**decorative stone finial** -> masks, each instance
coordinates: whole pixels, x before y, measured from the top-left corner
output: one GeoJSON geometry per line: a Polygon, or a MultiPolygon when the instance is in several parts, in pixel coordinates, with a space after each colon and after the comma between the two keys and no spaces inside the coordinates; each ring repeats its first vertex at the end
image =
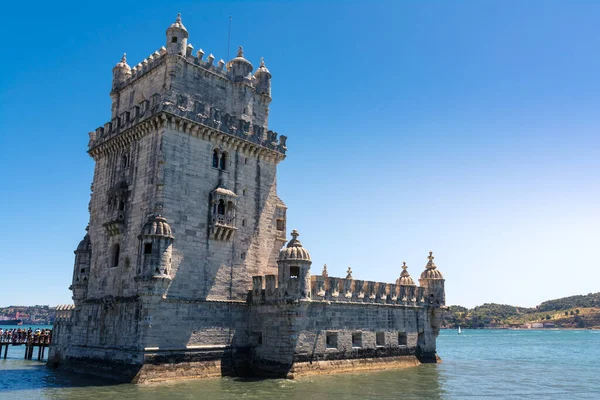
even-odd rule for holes
{"type": "Polygon", "coordinates": [[[176,22],[180,23],[182,22],[181,17],[181,13],[178,13],[176,20],[176,22]]]}
{"type": "Polygon", "coordinates": [[[239,45],[237,53],[237,57],[243,57],[243,48],[244,47],[240,46],[239,45]]]}
{"type": "Polygon", "coordinates": [[[126,63],[126,53],[123,53],[123,55],[121,61],[121,62],[126,63]]]}
{"type": "Polygon", "coordinates": [[[261,57],[260,60],[260,67],[265,67],[264,57],[261,57]]]}
{"type": "Polygon", "coordinates": [[[322,273],[323,278],[324,277],[328,277],[327,265],[325,263],[324,266],[322,273]]]}
{"type": "Polygon", "coordinates": [[[410,275],[407,270],[408,266],[407,267],[406,262],[403,262],[402,269],[402,271],[400,275],[402,277],[406,277],[410,276],[410,275]]]}
{"type": "Polygon", "coordinates": [[[294,229],[291,234],[291,236],[292,236],[295,241],[299,235],[298,231],[295,229],[294,229]]]}
{"type": "Polygon", "coordinates": [[[432,255],[433,253],[431,250],[429,253],[428,260],[429,260],[426,266],[427,269],[435,269],[436,267],[435,263],[433,261],[435,257],[432,255]]]}
{"type": "Polygon", "coordinates": [[[346,280],[347,279],[352,279],[352,271],[351,267],[348,267],[347,272],[346,280]]]}

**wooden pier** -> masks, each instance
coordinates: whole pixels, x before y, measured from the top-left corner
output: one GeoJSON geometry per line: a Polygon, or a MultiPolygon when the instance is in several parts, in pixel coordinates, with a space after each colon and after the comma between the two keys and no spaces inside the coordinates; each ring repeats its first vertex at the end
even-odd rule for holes
{"type": "Polygon", "coordinates": [[[37,347],[37,360],[41,361],[44,357],[46,350],[50,345],[52,341],[52,330],[47,334],[36,334],[32,332],[28,332],[24,335],[15,335],[11,337],[5,334],[0,337],[0,355],[6,360],[9,346],[25,346],[25,352],[24,359],[28,360],[32,360],[37,347]]]}

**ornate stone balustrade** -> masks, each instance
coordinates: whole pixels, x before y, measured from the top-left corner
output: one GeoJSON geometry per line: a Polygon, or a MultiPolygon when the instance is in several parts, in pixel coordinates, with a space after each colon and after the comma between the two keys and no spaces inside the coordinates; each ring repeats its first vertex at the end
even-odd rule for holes
{"type": "MultiPolygon", "coordinates": [[[[424,288],[417,286],[408,286],[389,283],[340,278],[317,275],[311,275],[311,301],[328,301],[362,303],[373,303],[410,306],[427,306],[424,296],[424,288]]],[[[283,298],[277,284],[277,279],[275,275],[253,276],[253,286],[251,292],[252,302],[260,302],[277,300],[283,298]]]]}

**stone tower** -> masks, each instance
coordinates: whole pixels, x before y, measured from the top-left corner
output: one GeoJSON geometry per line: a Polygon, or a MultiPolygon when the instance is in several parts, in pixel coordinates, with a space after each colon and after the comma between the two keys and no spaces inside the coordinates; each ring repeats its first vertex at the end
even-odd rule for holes
{"type": "MultiPolygon", "coordinates": [[[[208,345],[228,347],[235,341],[245,341],[235,330],[245,319],[245,303],[254,275],[277,274],[278,251],[286,241],[286,207],[276,194],[276,165],[285,158],[286,138],[268,129],[268,118],[271,95],[271,75],[263,62],[253,76],[253,68],[240,47],[236,57],[226,64],[222,60],[215,64],[212,54],[205,59],[203,50],[193,54],[187,31],[179,15],[166,31],[165,45],[131,69],[124,54],[112,70],[111,120],[89,134],[89,153],[95,163],[88,234],[77,249],[72,288],[76,307],[69,335],[70,346],[86,347],[89,360],[106,357],[103,347],[112,347],[110,358],[138,362],[145,356],[144,348],[200,346],[208,345]],[[163,335],[161,330],[175,330],[179,335],[163,335]]],[[[77,356],[72,348],[56,348],[55,355],[62,357],[77,356]]]]}

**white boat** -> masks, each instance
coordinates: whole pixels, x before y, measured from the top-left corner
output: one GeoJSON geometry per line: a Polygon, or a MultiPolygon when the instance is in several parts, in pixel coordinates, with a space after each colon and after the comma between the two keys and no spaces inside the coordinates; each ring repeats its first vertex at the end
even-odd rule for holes
{"type": "Polygon", "coordinates": [[[461,328],[459,325],[458,330],[458,334],[461,334],[461,328]]]}

